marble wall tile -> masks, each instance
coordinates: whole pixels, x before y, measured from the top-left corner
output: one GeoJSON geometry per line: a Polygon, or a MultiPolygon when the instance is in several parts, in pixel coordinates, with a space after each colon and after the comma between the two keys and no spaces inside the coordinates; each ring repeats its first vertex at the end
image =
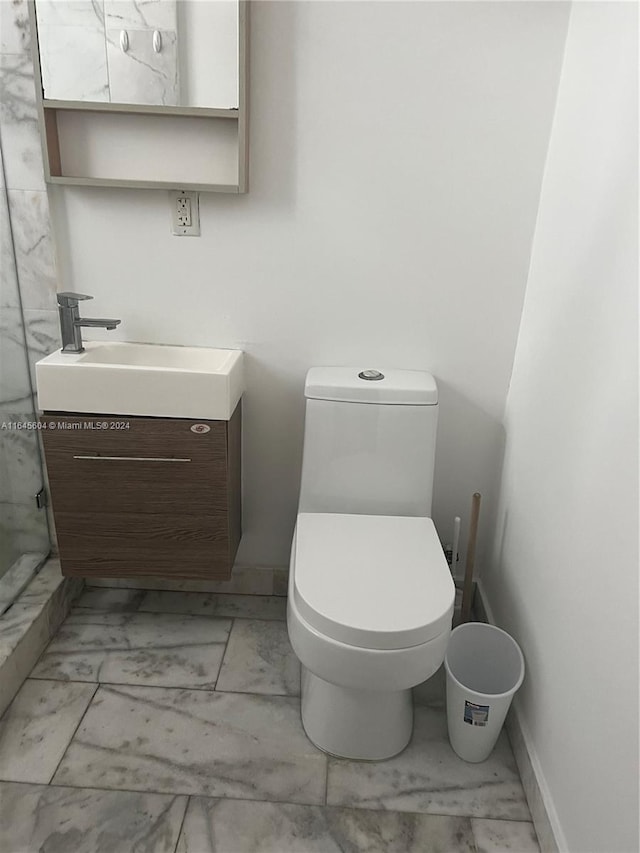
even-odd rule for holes
{"type": "MultiPolygon", "coordinates": [[[[10,503],[19,514],[20,518],[25,512],[29,516],[40,516],[35,501],[35,496],[43,484],[43,474],[40,465],[38,438],[37,432],[32,428],[34,421],[33,401],[30,396],[15,401],[15,406],[5,406],[0,403],[0,503],[4,506],[10,503]],[[24,513],[18,508],[23,507],[24,513]]],[[[0,354],[8,349],[0,340],[0,354]]],[[[0,542],[1,551],[8,542],[0,542]]],[[[39,547],[27,550],[40,550],[39,547]]],[[[47,515],[43,511],[42,519],[47,515]]]]}
{"type": "Polygon", "coordinates": [[[31,363],[36,356],[38,342],[38,329],[42,324],[41,317],[29,318],[26,324],[35,326],[28,335],[22,311],[18,308],[2,308],[0,312],[0,475],[0,502],[2,509],[0,516],[0,561],[3,567],[10,565],[24,553],[39,552],[44,556],[49,550],[49,534],[46,511],[37,509],[35,496],[44,483],[37,431],[17,427],[16,425],[36,421],[30,376],[31,363]],[[27,345],[30,340],[33,344],[31,353],[27,345]]]}
{"type": "Polygon", "coordinates": [[[0,573],[13,565],[25,552],[48,551],[44,537],[45,525],[39,517],[33,498],[43,482],[39,465],[37,436],[16,426],[34,418],[25,345],[25,332],[20,308],[9,228],[8,210],[5,192],[3,188],[0,209],[3,227],[2,272],[0,287],[0,508],[0,573]]]}
{"type": "Polygon", "coordinates": [[[97,688],[96,684],[81,684],[27,680],[20,690],[0,721],[0,779],[7,781],[17,781],[43,783],[49,782],[83,715],[97,688]],[[55,725],[50,724],[55,718],[55,725]]]}
{"type": "MultiPolygon", "coordinates": [[[[12,425],[17,423],[32,422],[34,414],[33,401],[30,383],[27,383],[25,389],[25,396],[9,401],[6,403],[0,402],[0,430],[7,431],[15,429],[25,429],[25,427],[16,427],[12,425]]],[[[2,332],[2,310],[0,310],[0,335],[2,332]]],[[[0,456],[0,465],[5,457],[0,456]]],[[[2,367],[0,364],[0,378],[2,375],[2,367]]],[[[4,493],[0,484],[0,495],[4,493]]],[[[0,441],[4,439],[0,436],[0,441]]]]}
{"type": "MultiPolygon", "coordinates": [[[[38,307],[51,307],[51,299],[55,284],[51,246],[48,234],[48,213],[42,164],[42,153],[38,129],[31,52],[31,39],[26,0],[0,1],[0,129],[8,193],[2,205],[1,244],[3,279],[0,289],[0,396],[5,404],[0,407],[0,420],[33,420],[33,396],[29,378],[28,360],[25,356],[25,332],[20,314],[19,283],[23,304],[38,307]],[[23,364],[27,364],[27,375],[23,373],[23,364]],[[15,379],[21,379],[16,389],[15,379]]],[[[3,484],[8,483],[13,493],[10,507],[4,503],[0,528],[0,559],[4,565],[8,562],[7,548],[11,548],[13,559],[28,551],[49,551],[49,534],[45,514],[36,510],[32,499],[43,483],[37,436],[21,433],[8,436],[1,435],[0,474],[3,484]]],[[[0,501],[7,500],[5,484],[0,501]]]]}
{"type": "MultiPolygon", "coordinates": [[[[51,631],[55,631],[68,611],[74,598],[80,593],[83,583],[81,578],[66,578],[61,574],[59,560],[52,559],[47,561],[22,592],[10,610],[5,613],[0,620],[0,657],[4,652],[13,650],[21,640],[27,628],[34,620],[36,614],[43,613],[46,617],[45,624],[51,631]]],[[[41,652],[41,647],[37,654],[41,652]]]]}
{"type": "Polygon", "coordinates": [[[29,54],[31,49],[31,36],[29,23],[28,8],[26,0],[1,0],[0,5],[0,53],[19,54],[29,54]]]}
{"type": "Polygon", "coordinates": [[[1,577],[0,586],[0,616],[11,606],[32,579],[43,558],[42,554],[27,553],[21,555],[1,577]]]}
{"type": "Polygon", "coordinates": [[[24,400],[30,396],[30,387],[28,365],[25,347],[25,333],[22,316],[19,308],[4,308],[0,314],[0,404],[5,412],[18,411],[27,411],[24,400]]]}
{"type": "MultiPolygon", "coordinates": [[[[57,310],[47,310],[25,309],[23,313],[24,317],[27,346],[27,356],[30,372],[31,384],[35,395],[36,391],[36,380],[35,365],[37,361],[61,347],[59,316],[57,310]]],[[[37,396],[33,407],[37,410],[37,396]]]]}
{"type": "Polygon", "coordinates": [[[57,26],[62,27],[104,27],[104,12],[102,0],[37,0],[37,18],[39,27],[57,26]]]}
{"type": "Polygon", "coordinates": [[[16,658],[19,656],[17,651],[13,655],[5,660],[0,659],[0,716],[2,715],[17,693],[24,682],[26,677],[29,674],[30,666],[25,673],[16,658]]]}
{"type": "Polygon", "coordinates": [[[309,743],[302,729],[299,713],[299,701],[290,697],[257,696],[194,690],[101,686],[81,724],[54,777],[54,783],[134,790],[151,790],[163,793],[184,793],[318,804],[323,803],[325,791],[326,756],[309,743]]]}
{"type": "Polygon", "coordinates": [[[174,105],[179,104],[177,49],[177,31],[164,29],[159,30],[162,42],[161,52],[155,53],[153,46],[154,29],[127,29],[129,45],[127,52],[122,51],[120,44],[121,28],[106,30],[108,72],[110,96],[111,101],[115,103],[128,103],[174,105]]]}
{"type": "MultiPolygon", "coordinates": [[[[9,213],[8,200],[3,182],[3,173],[0,168],[0,180],[3,184],[0,188],[0,269],[2,273],[0,280],[0,312],[5,308],[20,308],[20,298],[15,260],[13,248],[13,241],[9,213]]],[[[0,7],[4,4],[0,3],[0,7]]]]}
{"type": "Polygon", "coordinates": [[[259,619],[286,619],[286,600],[281,597],[267,596],[235,595],[150,591],[145,595],[139,609],[145,611],[226,617],[237,617],[259,619]]]}
{"type": "MultiPolygon", "coordinates": [[[[8,412],[0,404],[0,448],[4,475],[0,481],[0,502],[10,501],[29,505],[32,500],[43,484],[43,477],[40,463],[37,431],[33,429],[19,428],[14,425],[33,422],[35,418],[32,406],[27,399],[21,405],[28,411],[18,412],[8,412]]],[[[0,342],[0,353],[4,348],[0,342]]],[[[33,509],[38,512],[34,502],[33,509]]]]}
{"type": "Polygon", "coordinates": [[[82,591],[83,586],[83,582],[82,578],[65,578],[60,574],[61,581],[52,593],[45,607],[47,615],[49,638],[54,636],[63,622],[69,612],[74,601],[82,591]]]}
{"type": "Polygon", "coordinates": [[[271,803],[191,798],[176,853],[207,853],[239,851],[252,851],[256,853],[340,853],[345,850],[363,853],[463,853],[476,853],[469,820],[465,818],[429,815],[421,815],[271,803]]]}
{"type": "Polygon", "coordinates": [[[236,619],[232,628],[217,684],[216,689],[220,691],[227,691],[279,695],[300,695],[300,664],[290,645],[286,622],[273,620],[269,621],[236,619]]]}
{"type": "Polygon", "coordinates": [[[8,659],[22,642],[33,647],[38,657],[48,640],[48,624],[44,606],[40,605],[23,605],[20,600],[0,617],[0,664],[8,659]]]}
{"type": "Polygon", "coordinates": [[[39,30],[39,42],[44,96],[50,99],[92,101],[109,101],[109,76],[108,72],[104,28],[100,25],[67,26],[55,25],[40,25],[39,30]]]}
{"type": "Polygon", "coordinates": [[[9,557],[6,561],[7,566],[11,564],[21,555],[30,552],[41,552],[44,556],[49,550],[49,535],[44,512],[37,509],[34,498],[30,497],[26,502],[11,502],[2,504],[2,512],[0,516],[0,550],[6,555],[5,548],[9,553],[9,557]]]}
{"type": "Polygon", "coordinates": [[[271,595],[273,591],[273,570],[267,568],[237,566],[233,568],[231,580],[223,582],[173,579],[146,577],[91,579],[91,586],[98,587],[123,588],[130,588],[143,590],[165,590],[190,592],[201,592],[233,594],[271,595]]]}
{"type": "Polygon", "coordinates": [[[445,711],[433,708],[419,707],[415,709],[414,734],[409,746],[398,757],[382,762],[359,762],[330,758],[328,777],[328,804],[369,808],[519,820],[530,820],[529,813],[513,756],[506,736],[503,732],[491,756],[481,764],[470,764],[457,757],[449,745],[445,711]]]}
{"type": "Polygon", "coordinates": [[[68,611],[72,600],[82,588],[82,579],[62,578],[57,561],[48,561],[11,608],[0,617],[0,714],[4,711],[31,670],[68,611]]]}
{"type": "Polygon", "coordinates": [[[25,853],[130,853],[174,853],[188,798],[153,794],[118,792],[12,783],[0,783],[0,834],[6,851],[25,853]]]}
{"type": "Polygon", "coordinates": [[[214,619],[168,614],[138,613],[107,613],[82,608],[71,613],[33,670],[32,677],[38,678],[180,687],[214,688],[231,624],[229,620],[214,619]]]}
{"type": "Polygon", "coordinates": [[[479,819],[473,819],[471,821],[477,853],[524,853],[539,853],[539,848],[535,831],[533,824],[529,822],[506,821],[479,819]]]}
{"type": "MultiPolygon", "coordinates": [[[[23,53],[0,53],[0,104],[2,111],[3,127],[5,123],[13,124],[37,119],[37,114],[33,70],[31,56],[23,53]]],[[[3,153],[5,160],[5,168],[11,156],[3,146],[3,153]]],[[[8,183],[7,187],[12,188],[12,184],[8,183]]]]}
{"type": "Polygon", "coordinates": [[[57,311],[56,290],[57,281],[55,255],[51,230],[49,205],[46,192],[17,190],[11,190],[7,192],[16,253],[16,263],[22,301],[22,306],[27,309],[44,309],[57,311]]]}
{"type": "Polygon", "coordinates": [[[42,159],[42,152],[37,121],[32,59],[29,53],[19,54],[8,54],[0,54],[0,128],[6,175],[6,184],[9,189],[36,190],[44,190],[45,186],[42,159]]]}
{"type": "Polygon", "coordinates": [[[0,715],[6,710],[29,674],[35,662],[46,645],[49,639],[47,615],[45,607],[23,606],[16,604],[0,618],[0,715]],[[17,630],[16,619],[21,622],[20,630],[17,630]],[[8,620],[11,631],[4,629],[8,620]]]}
{"type": "Polygon", "coordinates": [[[132,2],[107,2],[107,28],[101,3],[55,1],[39,3],[38,22],[43,84],[45,97],[62,99],[164,104],[179,104],[177,48],[177,17],[175,0],[136,0],[132,2]],[[162,47],[159,53],[153,49],[153,32],[161,32],[162,47]],[[124,29],[128,34],[128,49],[124,52],[120,46],[120,34],[124,29]]]}
{"type": "Polygon", "coordinates": [[[104,5],[106,27],[123,28],[131,28],[168,29],[177,30],[176,0],[105,0],[104,5]]]}
{"type": "MultiPolygon", "coordinates": [[[[61,575],[60,562],[56,558],[47,561],[37,574],[33,577],[27,588],[21,594],[19,602],[21,606],[46,606],[65,583],[65,578],[61,575]]],[[[67,579],[66,584],[70,585],[73,579],[67,579]]]]}

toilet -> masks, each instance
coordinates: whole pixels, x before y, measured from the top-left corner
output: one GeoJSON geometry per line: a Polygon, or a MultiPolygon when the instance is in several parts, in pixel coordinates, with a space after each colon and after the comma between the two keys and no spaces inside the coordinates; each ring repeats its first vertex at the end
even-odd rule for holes
{"type": "Polygon", "coordinates": [[[314,367],[308,371],[305,386],[306,410],[300,498],[292,546],[289,579],[287,622],[291,644],[302,665],[301,716],[306,735],[317,747],[330,754],[351,759],[380,760],[395,756],[410,742],[413,726],[412,687],[431,677],[442,664],[450,634],[456,589],[431,517],[431,511],[438,400],[435,379],[427,372],[407,370],[366,370],[342,367],[314,367]]]}

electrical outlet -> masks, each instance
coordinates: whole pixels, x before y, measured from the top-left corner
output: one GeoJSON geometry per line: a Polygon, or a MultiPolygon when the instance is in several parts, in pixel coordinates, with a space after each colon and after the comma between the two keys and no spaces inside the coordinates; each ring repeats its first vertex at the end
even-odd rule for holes
{"type": "Polygon", "coordinates": [[[188,197],[178,196],[177,201],[177,221],[178,225],[185,228],[189,228],[192,224],[191,211],[191,201],[188,197]]]}
{"type": "Polygon", "coordinates": [[[172,234],[179,236],[200,236],[199,207],[198,193],[193,191],[176,190],[178,191],[170,191],[169,195],[172,221],[172,234]]]}

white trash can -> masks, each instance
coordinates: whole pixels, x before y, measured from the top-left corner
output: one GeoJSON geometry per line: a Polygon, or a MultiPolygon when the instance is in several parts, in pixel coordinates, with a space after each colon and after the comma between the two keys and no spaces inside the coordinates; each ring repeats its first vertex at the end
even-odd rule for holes
{"type": "Polygon", "coordinates": [[[524,677],[524,658],[518,645],[510,635],[497,627],[483,623],[465,623],[454,629],[451,634],[445,657],[447,718],[450,743],[459,757],[469,762],[481,762],[488,758],[496,743],[512,700],[524,677]]]}

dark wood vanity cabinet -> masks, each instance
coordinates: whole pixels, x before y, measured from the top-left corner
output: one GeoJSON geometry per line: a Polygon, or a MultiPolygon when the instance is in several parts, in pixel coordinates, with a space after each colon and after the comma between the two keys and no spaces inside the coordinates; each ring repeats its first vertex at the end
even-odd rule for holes
{"type": "Polygon", "coordinates": [[[230,421],[202,421],[141,417],[46,413],[40,419],[58,543],[63,574],[87,577],[149,576],[170,578],[228,580],[241,535],[240,443],[241,408],[239,403],[230,421]]]}

